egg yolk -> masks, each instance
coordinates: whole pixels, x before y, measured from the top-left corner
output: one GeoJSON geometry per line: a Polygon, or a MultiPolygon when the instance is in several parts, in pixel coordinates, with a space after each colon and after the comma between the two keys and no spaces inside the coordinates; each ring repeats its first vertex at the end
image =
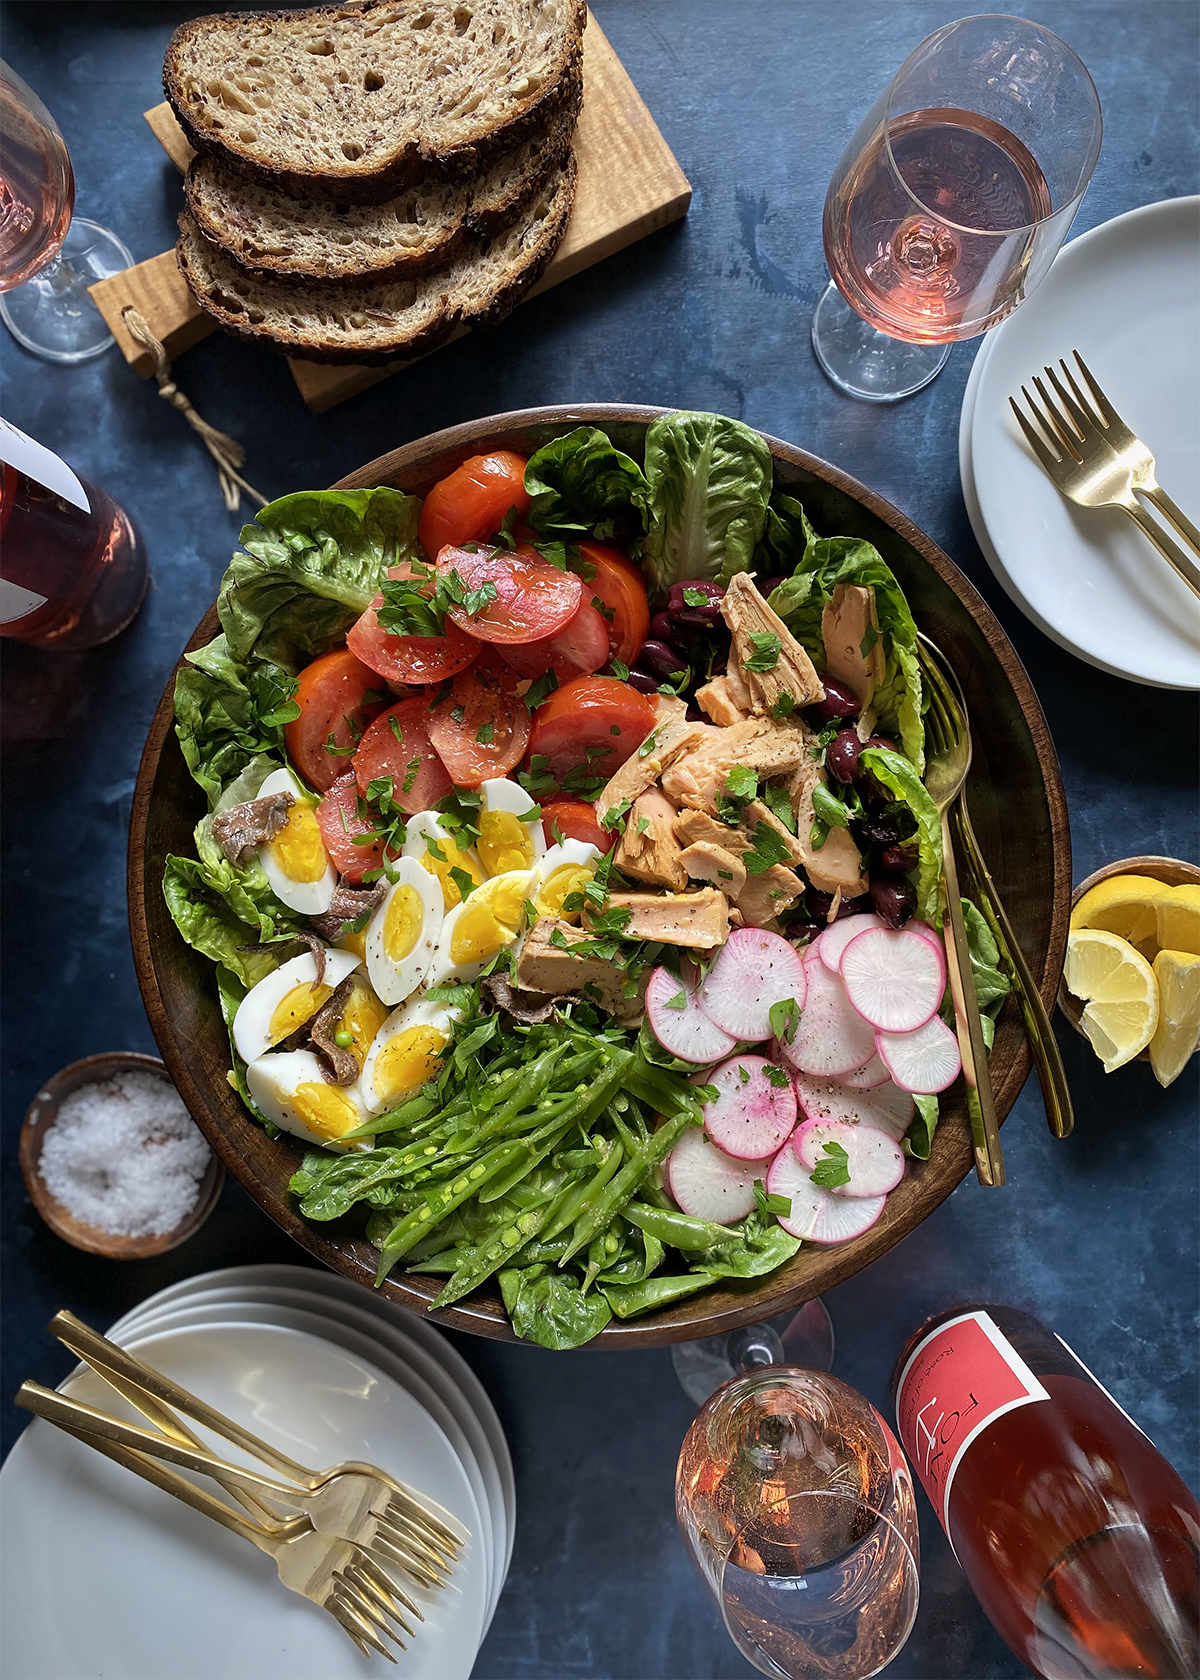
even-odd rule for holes
{"type": "Polygon", "coordinates": [[[361,960],[365,960],[366,952],[366,928],[354,932],[345,929],[336,942],[336,947],[350,952],[361,960]]]}
{"type": "Polygon", "coordinates": [[[448,1040],[446,1034],[431,1024],[410,1028],[396,1035],[379,1052],[373,1068],[373,1083],[377,1099],[391,1105],[437,1075],[439,1068],[439,1057],[448,1040]]]}
{"type": "Polygon", "coordinates": [[[486,895],[470,898],[459,914],[450,939],[450,955],[455,964],[486,961],[517,937],[524,919],[525,889],[528,881],[524,878],[518,882],[486,895]]]}
{"type": "Polygon", "coordinates": [[[300,883],[309,883],[321,880],[327,868],[327,858],[315,812],[306,802],[299,801],[289,809],[284,827],[269,846],[272,857],[279,869],[289,880],[300,883]]]}
{"type": "Polygon", "coordinates": [[[593,877],[594,871],[589,865],[565,864],[555,869],[540,886],[534,899],[535,907],[539,913],[577,922],[580,916],[580,909],[564,910],[564,902],[572,893],[580,892],[593,877]]]}
{"type": "Polygon", "coordinates": [[[479,821],[480,835],[477,845],[477,851],[488,873],[493,876],[530,867],[534,857],[534,847],[526,825],[512,812],[490,810],[483,813],[479,821]]]}
{"type": "Polygon", "coordinates": [[[475,887],[480,885],[484,878],[483,872],[468,852],[461,850],[454,839],[435,839],[434,843],[444,855],[440,859],[427,849],[420,860],[425,869],[437,877],[442,888],[444,912],[448,912],[462,901],[460,889],[450,872],[453,868],[467,873],[475,887]]]}
{"type": "Polygon", "coordinates": [[[269,1041],[272,1046],[287,1037],[311,1018],[331,995],[332,988],[323,984],[314,989],[307,982],[292,988],[280,1001],[271,1015],[268,1031],[269,1041]]]}
{"type": "Polygon", "coordinates": [[[339,1138],[358,1125],[360,1117],[354,1103],[335,1087],[323,1083],[307,1082],[298,1086],[292,1099],[294,1109],[313,1133],[326,1138],[339,1138]]]}
{"type": "Polygon", "coordinates": [[[382,932],[382,945],[385,956],[393,963],[399,963],[412,952],[420,935],[424,918],[422,900],[414,887],[403,882],[395,888],[388,902],[384,917],[382,932]]]}
{"type": "Polygon", "coordinates": [[[352,1041],[351,1049],[361,1068],[371,1045],[390,1011],[366,984],[356,982],[338,1025],[338,1030],[350,1034],[352,1041]]]}

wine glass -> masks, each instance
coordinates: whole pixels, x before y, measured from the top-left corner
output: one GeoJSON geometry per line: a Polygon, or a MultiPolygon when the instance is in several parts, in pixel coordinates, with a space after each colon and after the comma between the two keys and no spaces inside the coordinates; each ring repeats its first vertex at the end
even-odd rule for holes
{"type": "Polygon", "coordinates": [[[866,1680],[887,1665],[906,1642],[915,1620],[919,1595],[919,1533],[913,1485],[902,1451],[877,1411],[851,1387],[826,1373],[773,1363],[735,1377],[710,1396],[688,1430],[676,1470],[676,1510],[683,1537],[737,1647],[760,1672],[785,1680],[866,1680]]]}
{"type": "Polygon", "coordinates": [[[77,362],[98,354],[114,342],[103,319],[88,294],[89,286],[132,265],[132,254],[116,236],[96,223],[72,216],[75,192],[73,171],[63,138],[50,113],[25,82],[0,60],[0,294],[0,315],[17,341],[38,355],[61,362],[77,362]]]}
{"type": "Polygon", "coordinates": [[[831,1371],[834,1359],[835,1337],[829,1314],[820,1298],[812,1299],[793,1315],[787,1315],[711,1337],[672,1344],[671,1360],[682,1388],[695,1403],[702,1404],[716,1389],[740,1372],[771,1364],[788,1364],[823,1372],[831,1371]]]}
{"type": "Polygon", "coordinates": [[[833,384],[849,395],[876,402],[897,400],[922,388],[942,369],[953,341],[975,337],[1006,317],[1045,276],[1074,219],[1100,151],[1103,118],[1089,72],[1068,46],[1043,26],[1020,16],[988,15],[961,19],[937,31],[916,47],[868,113],[835,168],[824,207],[823,238],[831,279],[814,313],[811,338],[818,362],[833,384]]]}

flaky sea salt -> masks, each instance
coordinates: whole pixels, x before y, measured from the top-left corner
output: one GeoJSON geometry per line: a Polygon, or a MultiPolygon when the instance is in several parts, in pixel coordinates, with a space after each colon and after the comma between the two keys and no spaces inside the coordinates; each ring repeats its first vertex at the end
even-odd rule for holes
{"type": "Polygon", "coordinates": [[[195,1208],[212,1153],[173,1086],[155,1073],[131,1071],[80,1088],[64,1100],[41,1148],[40,1169],[46,1189],[74,1218],[106,1232],[135,1237],[163,1234],[174,1229],[195,1208]]]}

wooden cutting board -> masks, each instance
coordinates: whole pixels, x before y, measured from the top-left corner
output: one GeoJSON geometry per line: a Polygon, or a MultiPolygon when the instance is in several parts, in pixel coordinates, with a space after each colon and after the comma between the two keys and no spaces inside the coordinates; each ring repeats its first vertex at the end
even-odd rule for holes
{"type": "MultiPolygon", "coordinates": [[[[576,199],[564,239],[541,281],[528,295],[537,295],[686,214],[692,189],[607,39],[590,13],[584,37],[584,97],[574,143],[578,169],[576,199]]],[[[96,284],[90,291],[126,359],[145,378],[152,373],[152,362],[126,329],[121,310],[130,304],[139,311],[172,359],[217,328],[198,306],[179,272],[173,249],[96,284]]],[[[381,367],[333,366],[289,358],[289,365],[305,403],[313,413],[323,411],[413,363],[402,358],[381,367]]],[[[194,154],[167,103],[145,112],[145,118],[172,161],[183,171],[194,154]]]]}

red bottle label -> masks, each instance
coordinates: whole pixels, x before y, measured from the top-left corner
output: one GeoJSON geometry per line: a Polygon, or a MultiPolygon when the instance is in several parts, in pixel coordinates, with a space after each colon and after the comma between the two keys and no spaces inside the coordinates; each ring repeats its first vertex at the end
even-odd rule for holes
{"type": "Polygon", "coordinates": [[[906,1364],[897,1389],[896,1412],[900,1441],[951,1541],[948,1518],[951,1488],[956,1470],[970,1444],[993,1419],[1018,1407],[1050,1396],[987,1313],[975,1310],[945,1322],[917,1345],[906,1364]]]}

